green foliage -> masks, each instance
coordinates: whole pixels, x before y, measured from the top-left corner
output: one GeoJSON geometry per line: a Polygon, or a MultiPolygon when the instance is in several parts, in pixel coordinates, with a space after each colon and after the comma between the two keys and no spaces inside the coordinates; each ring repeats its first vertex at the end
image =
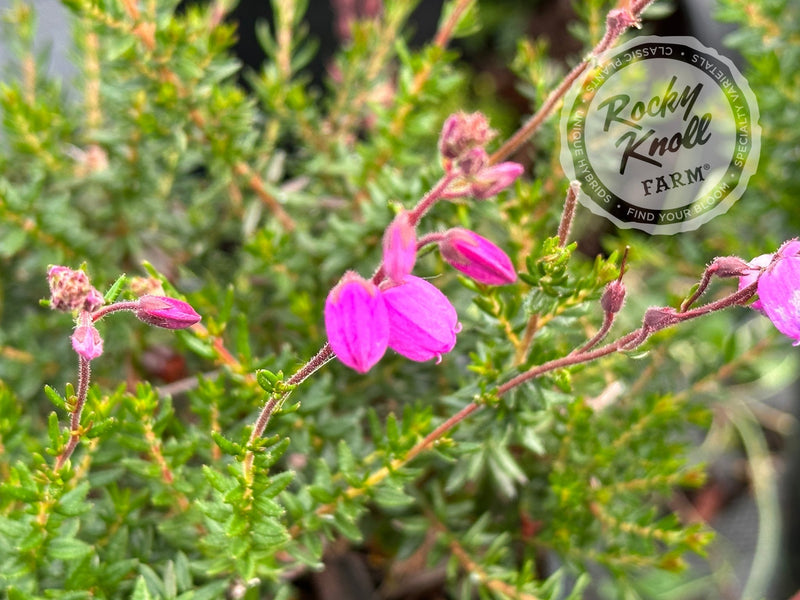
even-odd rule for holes
{"type": "MultiPolygon", "coordinates": [[[[273,0],[274,24],[257,26],[267,59],[259,70],[245,73],[231,52],[237,26],[224,20],[231,3],[222,1],[177,12],[174,2],[65,0],[74,34],[77,81],[61,82],[47,75],[32,46],[36,15],[20,0],[3,12],[4,37],[16,60],[0,88],[0,357],[0,589],[11,599],[131,598],[136,599],[297,598],[297,580],[325,567],[326,549],[344,544],[370,554],[386,581],[409,565],[446,566],[448,594],[461,598],[576,599],[603,580],[616,598],[654,571],[681,572],[689,554],[705,554],[711,530],[682,522],[665,503],[674,490],[701,486],[704,472],[689,453],[688,431],[708,425],[707,388],[721,373],[733,384],[756,381],[766,372],[767,327],[728,313],[659,333],[643,347],[579,364],[557,365],[506,391],[500,387],[513,377],[570,355],[601,328],[603,287],[619,275],[621,249],[630,244],[628,305],[612,329],[610,340],[638,327],[646,305],[679,305],[715,253],[759,254],[753,245],[786,215],[778,210],[733,228],[727,216],[718,218],[720,235],[644,239],[627,231],[600,241],[601,256],[554,237],[567,185],[557,161],[554,120],[538,133],[536,148],[520,153],[534,174],[492,201],[439,203],[420,225],[427,233],[458,225],[476,230],[510,251],[521,277],[516,284],[491,289],[446,271],[436,252],[422,252],[416,270],[432,277],[457,307],[462,328],[455,350],[438,366],[388,355],[364,376],[333,360],[302,382],[291,378],[324,345],[323,304],[330,288],[348,268],[367,275],[379,264],[383,230],[400,207],[411,208],[443,174],[436,138],[448,114],[481,106],[504,140],[521,119],[504,100],[477,92],[474,73],[444,41],[412,49],[407,37],[414,2],[387,1],[381,18],[353,25],[352,38],[337,52],[323,90],[310,85],[305,69],[317,49],[304,24],[305,1],[273,0]],[[68,317],[43,307],[48,264],[84,264],[108,302],[133,298],[154,287],[187,299],[203,317],[202,324],[171,336],[117,313],[99,323],[106,351],[95,361],[74,455],[59,469],[56,461],[71,441],[70,415],[77,403],[68,317]],[[274,403],[264,435],[253,435],[260,409],[274,403]]],[[[796,24],[780,19],[782,3],[772,3],[734,41],[751,52],[751,83],[766,91],[761,109],[767,174],[755,181],[786,207],[797,184],[787,148],[794,148],[791,72],[779,64],[798,55],[763,52],[767,40],[788,50],[796,24]]],[[[518,22],[476,2],[450,1],[439,26],[460,14],[449,35],[468,45],[493,34],[534,110],[565,69],[547,56],[544,42],[522,38],[518,22]]],[[[587,50],[602,37],[606,1],[579,1],[572,29],[587,50]]],[[[743,21],[742,2],[724,1],[724,17],[743,21]]],[[[586,240],[598,223],[581,215],[577,227],[586,240]]]]}

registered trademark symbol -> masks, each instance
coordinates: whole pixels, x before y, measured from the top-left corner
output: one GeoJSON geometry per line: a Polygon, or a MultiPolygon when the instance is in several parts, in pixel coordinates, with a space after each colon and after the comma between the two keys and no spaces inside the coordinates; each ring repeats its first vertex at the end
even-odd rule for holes
{"type": "Polygon", "coordinates": [[[704,163],[703,165],[703,169],[706,170],[710,170],[710,166],[709,163],[704,163]]]}

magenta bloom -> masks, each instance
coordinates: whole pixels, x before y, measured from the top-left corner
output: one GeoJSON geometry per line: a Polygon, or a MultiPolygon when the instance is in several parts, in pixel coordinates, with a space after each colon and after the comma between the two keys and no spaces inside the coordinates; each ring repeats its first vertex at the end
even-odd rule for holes
{"type": "Polygon", "coordinates": [[[476,177],[475,181],[471,183],[471,192],[477,199],[487,199],[497,194],[512,184],[524,171],[523,165],[512,162],[505,162],[483,169],[476,177]]]}
{"type": "Polygon", "coordinates": [[[516,281],[517,275],[511,260],[501,249],[487,239],[467,229],[455,228],[447,231],[439,245],[442,257],[452,266],[476,281],[488,285],[506,285],[516,281]]]}
{"type": "Polygon", "coordinates": [[[441,359],[441,354],[448,352],[455,346],[456,334],[460,329],[456,311],[445,295],[434,286],[423,279],[409,275],[404,284],[384,290],[383,295],[388,313],[389,331],[388,346],[400,354],[412,360],[421,362],[434,358],[441,359]]]}
{"type": "MultiPolygon", "coordinates": [[[[98,331],[91,323],[88,318],[82,318],[81,323],[75,330],[71,337],[72,346],[75,352],[87,360],[91,360],[100,356],[103,352],[103,341],[98,331]]],[[[83,314],[88,316],[88,313],[83,314]]]]}
{"type": "Polygon", "coordinates": [[[201,317],[188,303],[174,298],[160,296],[146,295],[139,298],[138,305],[134,312],[138,319],[150,325],[168,329],[181,329],[189,327],[200,321],[201,317]]]}
{"type": "MultiPolygon", "coordinates": [[[[753,259],[748,263],[751,269],[748,273],[740,277],[738,288],[740,290],[758,280],[762,273],[763,269],[769,266],[773,259],[774,254],[763,254],[753,259]]],[[[778,254],[783,258],[790,258],[800,255],[800,241],[796,240],[791,240],[787,242],[778,250],[778,254]]],[[[763,305],[760,298],[749,305],[751,308],[763,312],[763,305]]],[[[759,284],[758,288],[759,296],[761,295],[761,285],[759,284]]]]}
{"type": "Polygon", "coordinates": [[[402,283],[407,275],[411,273],[415,263],[417,250],[415,230],[409,219],[407,212],[402,210],[387,228],[383,238],[383,265],[386,275],[395,283],[402,283]]]}
{"type": "Polygon", "coordinates": [[[758,293],[762,310],[780,332],[794,340],[794,345],[800,345],[800,256],[795,255],[789,256],[782,256],[765,271],[761,275],[758,280],[758,293]]]}
{"type": "Polygon", "coordinates": [[[353,272],[348,272],[330,292],[326,301],[324,315],[327,335],[331,348],[342,363],[361,373],[365,373],[383,357],[389,340],[389,322],[384,297],[373,283],[365,280],[353,272]]]}

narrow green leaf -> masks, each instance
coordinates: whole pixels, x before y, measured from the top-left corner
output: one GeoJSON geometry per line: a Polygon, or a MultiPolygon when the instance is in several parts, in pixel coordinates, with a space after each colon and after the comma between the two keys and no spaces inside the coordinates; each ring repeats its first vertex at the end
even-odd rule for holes
{"type": "Polygon", "coordinates": [[[61,410],[68,411],[66,400],[61,394],[49,385],[45,385],[44,388],[45,393],[51,401],[57,408],[61,410]]]}
{"type": "Polygon", "coordinates": [[[107,304],[115,302],[123,286],[127,279],[125,274],[121,274],[118,278],[112,285],[105,294],[104,299],[105,303],[107,304]]]}
{"type": "Polygon", "coordinates": [[[93,552],[92,546],[76,538],[60,537],[50,541],[47,550],[47,554],[52,558],[57,560],[74,561],[87,556],[93,552]]]}
{"type": "Polygon", "coordinates": [[[150,594],[146,583],[144,577],[140,575],[137,581],[133,592],[131,596],[131,600],[154,600],[150,594]]]}

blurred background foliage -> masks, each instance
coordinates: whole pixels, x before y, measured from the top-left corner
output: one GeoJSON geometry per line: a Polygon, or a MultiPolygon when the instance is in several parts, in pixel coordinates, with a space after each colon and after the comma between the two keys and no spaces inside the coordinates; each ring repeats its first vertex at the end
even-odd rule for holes
{"type": "MultiPolygon", "coordinates": [[[[431,253],[416,268],[449,294],[464,326],[456,348],[440,365],[417,364],[389,355],[364,377],[334,362],[297,390],[269,427],[251,500],[239,466],[250,426],[265,397],[253,374],[261,367],[290,374],[325,343],[321,309],[329,289],[350,267],[367,276],[379,261],[381,233],[399,206],[411,207],[442,174],[435,145],[442,121],[456,109],[483,110],[504,140],[602,35],[607,1],[472,3],[444,44],[440,26],[458,3],[387,1],[374,17],[339,27],[332,4],[276,0],[258,23],[227,0],[181,6],[165,0],[67,0],[74,78],[47,71],[48,55],[36,44],[37,12],[23,0],[3,5],[1,42],[10,55],[0,85],[0,586],[10,598],[370,598],[629,598],[786,597],[800,586],[779,563],[778,488],[770,457],[796,435],[793,417],[764,402],[796,379],[797,357],[764,319],[740,308],[658,334],[643,351],[549,374],[475,414],[439,445],[407,466],[402,457],[437,424],[496,383],[531,365],[567,354],[600,326],[599,292],[619,267],[619,251],[629,244],[628,303],[611,335],[635,329],[648,305],[679,304],[713,256],[766,254],[800,230],[797,171],[800,14],[792,1],[721,0],[714,14],[736,26],[721,53],[734,52],[761,105],[761,163],[744,197],[726,213],[695,232],[665,237],[618,230],[579,207],[573,248],[555,256],[545,240],[556,232],[567,183],[558,162],[556,117],[515,158],[526,165],[526,177],[495,202],[439,204],[423,223],[425,231],[463,225],[494,239],[540,282],[490,291],[464,285],[431,253]],[[47,467],[65,432],[55,427],[45,383],[60,391],[75,377],[69,318],[40,306],[50,264],[84,265],[101,291],[126,272],[131,296],[143,277],[161,277],[203,315],[204,329],[172,337],[117,316],[102,321],[106,353],[96,362],[87,418],[95,429],[64,475],[47,467]],[[711,521],[736,487],[753,493],[760,527],[751,577],[721,543],[709,546],[711,521]],[[246,67],[233,51],[250,35],[265,57],[246,67]],[[526,356],[514,352],[535,314],[539,320],[526,356]],[[714,467],[734,456],[734,475],[714,467]]],[[[689,33],[682,5],[658,2],[645,20],[642,33],[689,33]]],[[[709,294],[731,291],[721,282],[709,294]]]]}

